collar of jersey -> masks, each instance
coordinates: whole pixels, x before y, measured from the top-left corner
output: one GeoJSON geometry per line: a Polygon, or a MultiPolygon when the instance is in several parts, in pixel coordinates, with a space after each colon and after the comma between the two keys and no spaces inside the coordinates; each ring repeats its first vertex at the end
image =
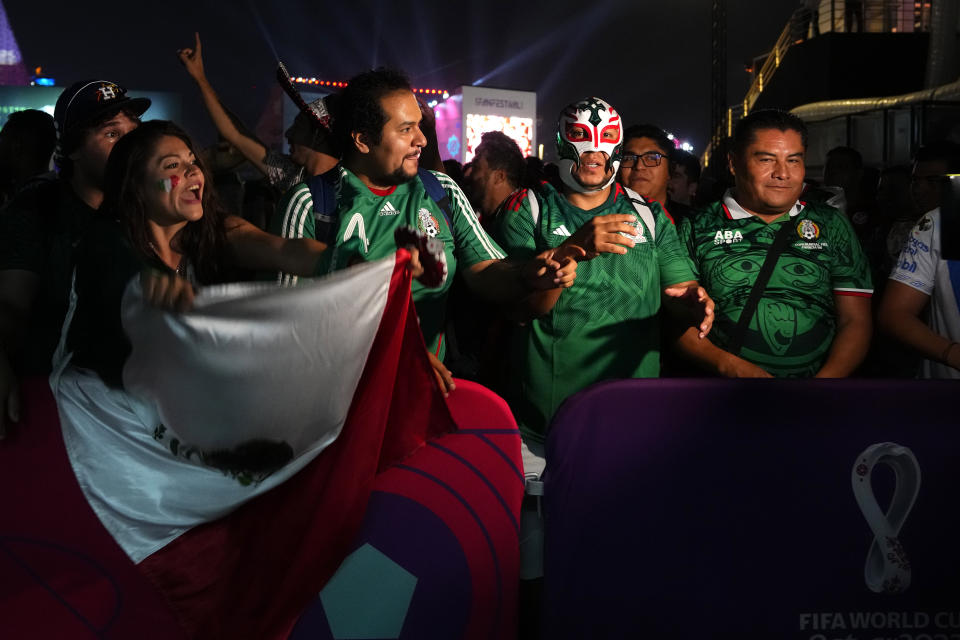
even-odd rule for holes
{"type": "MultiPolygon", "coordinates": [[[[746,219],[756,217],[755,215],[745,210],[735,199],[732,194],[732,189],[728,189],[725,193],[722,201],[725,209],[731,219],[738,220],[746,219]]],[[[796,216],[805,208],[805,204],[798,200],[789,211],[790,218],[796,216]]]]}
{"type": "Polygon", "coordinates": [[[345,167],[341,166],[342,175],[343,179],[340,186],[341,192],[341,198],[357,199],[358,198],[379,199],[383,197],[398,196],[402,195],[410,181],[397,185],[393,192],[385,196],[375,193],[365,184],[351,171],[345,167]]]}

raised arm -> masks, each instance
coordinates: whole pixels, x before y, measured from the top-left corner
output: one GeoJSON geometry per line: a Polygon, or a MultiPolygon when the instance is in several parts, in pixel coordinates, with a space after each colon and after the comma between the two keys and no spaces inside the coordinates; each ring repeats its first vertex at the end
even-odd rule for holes
{"type": "Polygon", "coordinates": [[[195,33],[195,44],[193,48],[186,48],[178,50],[177,55],[189,74],[197,84],[206,108],[214,124],[221,136],[231,143],[249,161],[259,170],[266,175],[269,171],[264,162],[267,152],[266,147],[256,140],[246,135],[239,130],[230,115],[222,104],[205,74],[202,56],[201,42],[198,33],[195,33]]]}

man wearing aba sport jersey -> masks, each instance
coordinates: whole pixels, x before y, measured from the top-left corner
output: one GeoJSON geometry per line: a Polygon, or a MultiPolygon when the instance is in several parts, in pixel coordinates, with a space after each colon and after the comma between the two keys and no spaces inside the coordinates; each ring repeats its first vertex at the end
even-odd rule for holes
{"type": "Polygon", "coordinates": [[[676,311],[688,319],[694,332],[704,337],[712,324],[713,303],[698,282],[671,221],[659,205],[614,182],[622,153],[622,127],[619,112],[600,98],[588,98],[567,106],[560,115],[557,136],[562,193],[546,184],[535,190],[520,190],[511,197],[497,221],[496,235],[511,257],[525,258],[547,249],[574,246],[586,253],[578,268],[576,285],[557,294],[541,315],[517,329],[510,355],[512,380],[509,399],[527,445],[543,443],[553,413],[567,397],[589,385],[605,379],[658,376],[660,339],[657,315],[662,301],[679,301],[676,311]]]}
{"type": "Polygon", "coordinates": [[[506,262],[499,246],[485,233],[461,189],[443,173],[429,172],[441,185],[449,202],[449,214],[426,192],[423,180],[418,175],[420,153],[427,141],[420,129],[421,110],[406,78],[398,72],[379,68],[352,78],[341,94],[334,116],[334,134],[344,154],[336,185],[336,230],[333,243],[321,263],[320,272],[341,269],[359,260],[368,261],[390,256],[397,250],[394,233],[399,226],[411,226],[442,242],[449,275],[439,288],[428,288],[414,281],[412,290],[422,331],[440,388],[446,392],[453,389],[452,375],[442,363],[445,348],[443,333],[446,298],[455,272],[459,267],[467,285],[486,300],[515,307],[518,313],[534,313],[554,291],[572,285],[577,264],[570,249],[542,251],[524,263],[506,262]]]}
{"type": "Polygon", "coordinates": [[[799,201],[805,175],[804,157],[807,135],[803,121],[791,114],[776,110],[761,110],[738,122],[729,163],[736,185],[720,200],[695,217],[681,222],[680,235],[700,273],[701,281],[717,300],[717,319],[709,341],[698,340],[689,331],[680,338],[680,349],[710,371],[729,377],[844,377],[853,372],[866,355],[871,332],[870,301],[872,290],[869,266],[848,219],[833,207],[799,201]],[[773,266],[765,287],[755,286],[765,263],[773,266]],[[754,290],[754,303],[748,304],[754,290]]]}

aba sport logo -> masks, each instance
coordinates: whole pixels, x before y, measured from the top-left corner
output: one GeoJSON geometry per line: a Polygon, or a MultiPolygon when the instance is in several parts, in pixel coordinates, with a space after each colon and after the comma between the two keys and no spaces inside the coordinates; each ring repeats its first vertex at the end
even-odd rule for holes
{"type": "Polygon", "coordinates": [[[808,241],[813,241],[820,237],[820,229],[818,225],[809,219],[804,219],[797,225],[797,232],[800,237],[808,241]]]}
{"type": "Polygon", "coordinates": [[[437,220],[427,208],[420,208],[418,214],[418,225],[421,231],[425,233],[430,237],[436,237],[439,233],[439,224],[437,220]]]}

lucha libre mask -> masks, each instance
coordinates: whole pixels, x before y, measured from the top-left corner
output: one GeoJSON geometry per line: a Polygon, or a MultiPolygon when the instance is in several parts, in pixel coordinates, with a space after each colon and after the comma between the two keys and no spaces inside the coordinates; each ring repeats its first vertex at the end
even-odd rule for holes
{"type": "Polygon", "coordinates": [[[599,191],[606,188],[614,181],[621,161],[622,145],[622,128],[620,115],[608,102],[595,97],[591,97],[569,105],[562,110],[558,123],[557,138],[559,160],[558,164],[560,177],[566,186],[578,192],[585,193],[599,191]],[[592,151],[603,152],[607,158],[606,171],[612,170],[612,176],[605,184],[594,187],[585,187],[577,181],[572,172],[580,167],[580,154],[592,151]],[[616,131],[615,139],[602,139],[603,133],[611,129],[616,131]],[[570,138],[571,133],[578,134],[575,140],[570,138]]]}

